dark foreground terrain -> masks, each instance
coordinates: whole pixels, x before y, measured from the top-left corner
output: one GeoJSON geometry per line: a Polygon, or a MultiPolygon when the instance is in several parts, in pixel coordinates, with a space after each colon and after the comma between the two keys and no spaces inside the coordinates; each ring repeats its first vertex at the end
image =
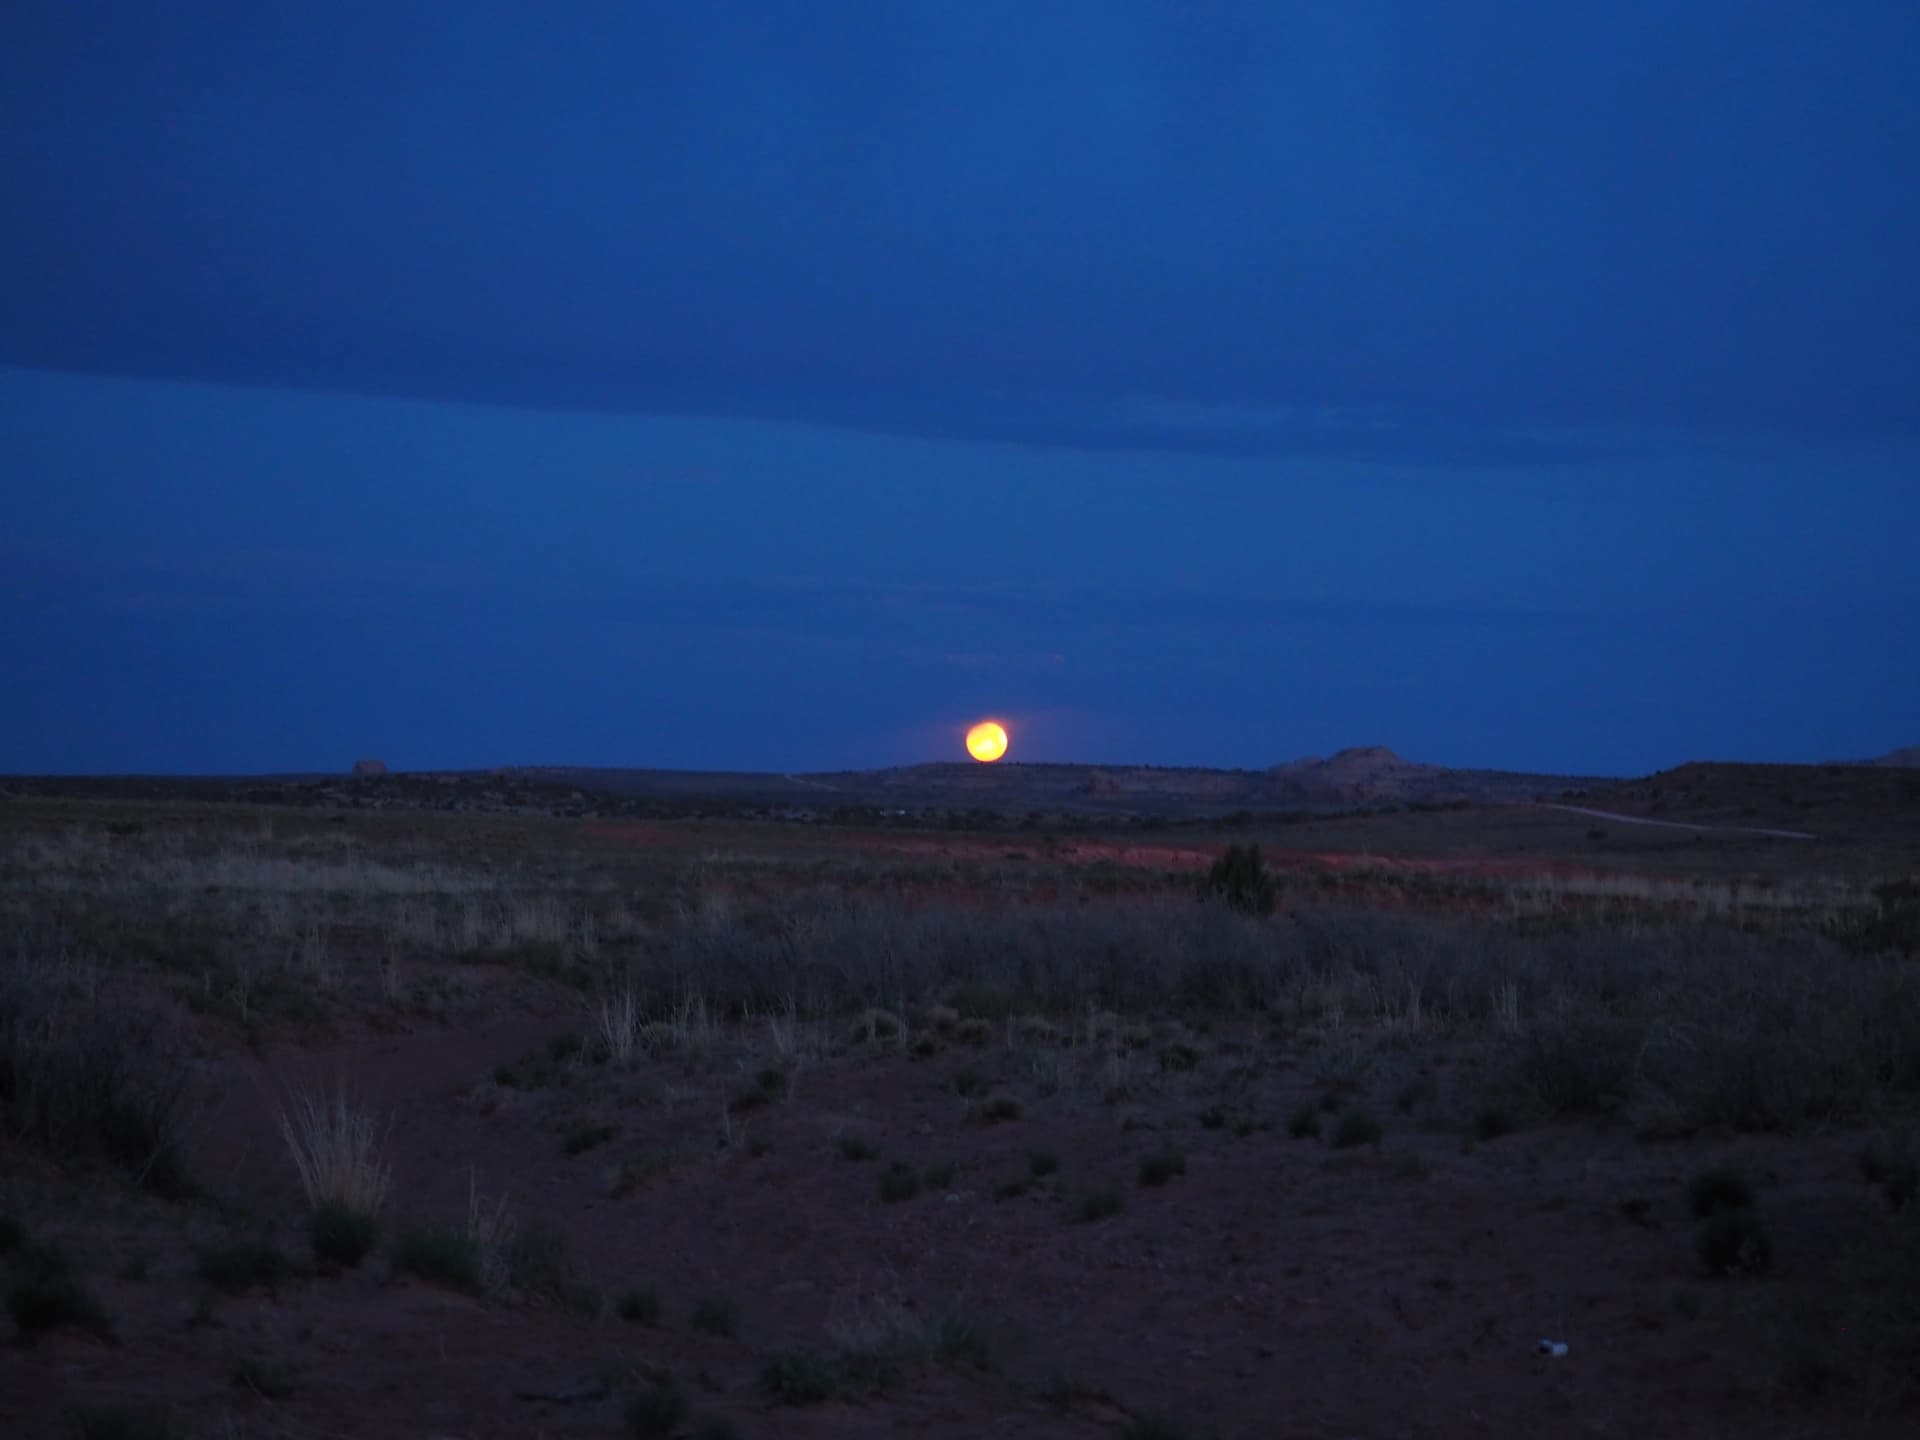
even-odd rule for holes
{"type": "MultiPolygon", "coordinates": [[[[0,1354],[0,1432],[12,1436],[454,1437],[511,1436],[1888,1436],[1913,1434],[1920,1381],[1920,974],[1915,807],[1825,800],[1818,841],[1662,830],[1522,805],[1144,831],[1137,825],[952,830],[592,813],[291,802],[267,793],[16,785],[0,806],[0,1255],[12,1342],[0,1354]],[[1259,840],[1264,867],[1226,895],[1196,896],[1224,846],[1259,840]]],[[[1685,788],[1734,821],[1801,789],[1767,776],[1621,796],[1684,818],[1685,788]]]]}

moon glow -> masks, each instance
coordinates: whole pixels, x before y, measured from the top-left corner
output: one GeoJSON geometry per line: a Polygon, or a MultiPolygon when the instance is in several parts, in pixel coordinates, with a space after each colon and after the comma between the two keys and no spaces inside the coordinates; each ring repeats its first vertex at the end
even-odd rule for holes
{"type": "Polygon", "coordinates": [[[998,722],[982,721],[971,728],[966,735],[966,748],[974,760],[984,763],[990,763],[998,760],[1006,753],[1008,746],[1007,732],[998,722]]]}

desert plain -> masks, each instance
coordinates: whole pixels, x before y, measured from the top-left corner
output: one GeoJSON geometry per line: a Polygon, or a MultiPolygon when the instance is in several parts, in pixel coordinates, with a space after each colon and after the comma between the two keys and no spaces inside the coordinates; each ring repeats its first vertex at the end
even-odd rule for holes
{"type": "Polygon", "coordinates": [[[542,771],[251,780],[4,780],[0,796],[0,1433],[15,1437],[982,1437],[1890,1436],[1913,1434],[1920,1360],[1920,771],[1874,766],[1692,766],[1635,782],[1445,783],[1362,756],[1323,794],[1278,778],[944,767],[878,777],[655,778],[542,771]]]}

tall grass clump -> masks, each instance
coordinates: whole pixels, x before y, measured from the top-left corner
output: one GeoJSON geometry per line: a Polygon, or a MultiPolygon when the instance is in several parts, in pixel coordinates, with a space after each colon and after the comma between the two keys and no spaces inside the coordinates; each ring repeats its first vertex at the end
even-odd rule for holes
{"type": "Polygon", "coordinates": [[[127,1172],[140,1186],[169,1199],[193,1194],[183,1146],[190,1073],[167,1015],[102,999],[92,958],[77,955],[62,936],[22,933],[13,936],[10,955],[0,956],[0,1123],[19,1140],[36,1144],[62,1158],[101,1158],[127,1172]]]}
{"type": "Polygon", "coordinates": [[[631,1068],[641,1049],[645,1020],[634,990],[629,986],[602,997],[595,1013],[597,1039],[609,1062],[619,1068],[631,1068]]]}
{"type": "Polygon", "coordinates": [[[371,1112],[353,1105],[342,1087],[329,1095],[311,1091],[294,1097],[279,1115],[279,1128],[295,1165],[311,1210],[311,1236],[316,1256],[324,1261],[350,1266],[358,1263],[372,1247],[389,1185],[389,1169],[379,1154],[382,1136],[371,1112]]]}

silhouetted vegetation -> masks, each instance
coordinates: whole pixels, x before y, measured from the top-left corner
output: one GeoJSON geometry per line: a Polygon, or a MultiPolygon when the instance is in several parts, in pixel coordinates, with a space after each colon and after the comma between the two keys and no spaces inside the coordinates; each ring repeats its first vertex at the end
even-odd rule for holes
{"type": "Polygon", "coordinates": [[[1201,898],[1222,900],[1233,908],[1250,914],[1267,915],[1275,911],[1277,900],[1277,884],[1267,869],[1257,844],[1235,845],[1228,846],[1226,851],[1210,868],[1201,886],[1201,898]]]}

